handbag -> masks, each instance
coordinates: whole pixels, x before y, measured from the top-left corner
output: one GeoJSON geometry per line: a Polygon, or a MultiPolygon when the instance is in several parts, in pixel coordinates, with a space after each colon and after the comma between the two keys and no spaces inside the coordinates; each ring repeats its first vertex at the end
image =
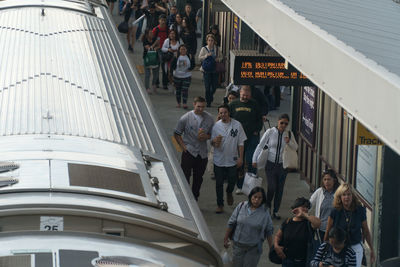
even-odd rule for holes
{"type": "Polygon", "coordinates": [[[158,66],[159,64],[158,59],[158,55],[156,51],[150,50],[146,53],[146,54],[144,58],[144,66],[147,67],[158,66]]]}
{"type": "Polygon", "coordinates": [[[242,203],[241,201],[238,212],[236,219],[236,223],[232,229],[230,234],[229,237],[230,240],[233,240],[234,233],[236,228],[237,220],[241,209],[244,203],[244,200],[242,203]]]}
{"type": "Polygon", "coordinates": [[[318,229],[314,229],[311,227],[311,223],[307,223],[309,231],[309,235],[307,243],[307,253],[306,266],[310,266],[310,263],[314,257],[318,249],[321,244],[321,240],[318,229]]]}
{"type": "MultiPolygon", "coordinates": [[[[262,169],[266,166],[268,158],[268,147],[269,139],[267,139],[267,141],[262,150],[260,154],[258,155],[257,160],[257,169],[262,169]]],[[[265,125],[265,124],[263,125],[265,132],[267,131],[265,125]]],[[[271,128],[270,124],[268,119],[269,128],[271,128]]]]}
{"type": "Polygon", "coordinates": [[[269,259],[272,263],[278,264],[282,264],[282,259],[280,258],[275,250],[274,245],[271,246],[273,247],[271,247],[268,255],[269,259]]]}
{"type": "Polygon", "coordinates": [[[222,62],[217,62],[215,63],[216,67],[216,72],[219,73],[224,73],[226,72],[225,63],[224,61],[220,61],[222,62]]]}
{"type": "Polygon", "coordinates": [[[171,59],[172,61],[172,59],[174,55],[172,52],[168,51],[166,52],[162,52],[162,61],[165,62],[169,62],[171,59]]]}
{"type": "Polygon", "coordinates": [[[248,172],[245,175],[242,190],[243,193],[248,196],[251,191],[253,188],[258,186],[260,187],[262,183],[262,178],[257,176],[258,175],[248,172]]]}
{"type": "Polygon", "coordinates": [[[124,34],[128,33],[129,29],[128,21],[122,21],[118,26],[118,31],[121,33],[126,33],[124,34]]]}
{"type": "MultiPolygon", "coordinates": [[[[282,157],[283,159],[283,168],[286,169],[290,169],[294,170],[298,169],[298,158],[297,151],[293,149],[287,144],[286,144],[284,149],[282,157]]],[[[291,137],[291,131],[289,131],[289,140],[291,137]]]]}

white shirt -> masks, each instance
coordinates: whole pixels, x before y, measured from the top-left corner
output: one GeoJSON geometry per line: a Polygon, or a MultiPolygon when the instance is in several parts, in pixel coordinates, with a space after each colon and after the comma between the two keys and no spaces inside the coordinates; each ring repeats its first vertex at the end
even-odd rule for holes
{"type": "Polygon", "coordinates": [[[231,167],[237,165],[238,153],[238,147],[244,145],[244,142],[247,138],[242,126],[240,122],[232,118],[229,123],[225,123],[220,120],[215,124],[212,130],[211,139],[212,140],[219,135],[221,135],[222,139],[220,147],[214,147],[214,151],[213,160],[214,164],[219,167],[231,167]]]}
{"type": "Polygon", "coordinates": [[[191,63],[189,58],[187,55],[183,56],[182,55],[177,58],[176,69],[173,71],[173,75],[178,78],[187,78],[192,76],[192,74],[190,70],[188,69],[191,67],[191,63]]]}
{"type": "MultiPolygon", "coordinates": [[[[285,137],[289,137],[289,131],[287,131],[280,133],[277,127],[272,127],[267,130],[262,137],[253,155],[252,162],[256,162],[264,147],[268,145],[268,158],[267,160],[276,164],[283,162],[282,158],[284,147],[287,145],[285,141],[285,137]]],[[[293,149],[297,151],[298,145],[294,137],[293,133],[291,133],[291,137],[288,145],[293,149]]]]}

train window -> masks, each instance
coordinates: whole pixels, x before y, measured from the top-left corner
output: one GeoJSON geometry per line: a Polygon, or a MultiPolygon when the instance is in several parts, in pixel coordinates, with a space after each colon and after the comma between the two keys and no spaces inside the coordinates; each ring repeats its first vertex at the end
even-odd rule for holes
{"type": "Polygon", "coordinates": [[[31,267],[31,263],[32,259],[31,258],[32,256],[28,254],[23,254],[25,255],[16,255],[4,256],[0,257],[0,266],[3,267],[31,267]]]}
{"type": "Polygon", "coordinates": [[[99,166],[88,165],[80,164],[75,164],[69,163],[68,165],[69,177],[71,186],[76,186],[91,187],[95,188],[112,190],[122,192],[133,194],[141,196],[145,196],[144,189],[141,180],[140,175],[136,173],[123,170],[99,166]]]}
{"type": "Polygon", "coordinates": [[[61,267],[91,267],[92,265],[91,263],[93,259],[97,258],[99,256],[98,252],[92,251],[88,251],[68,250],[59,250],[60,266],[61,267]]]}

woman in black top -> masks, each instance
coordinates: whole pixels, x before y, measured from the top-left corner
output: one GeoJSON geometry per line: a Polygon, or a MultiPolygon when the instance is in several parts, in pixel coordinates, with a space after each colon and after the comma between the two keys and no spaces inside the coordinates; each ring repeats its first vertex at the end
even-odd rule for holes
{"type": "Polygon", "coordinates": [[[320,221],[317,217],[309,215],[308,211],[311,205],[307,198],[301,197],[302,198],[297,198],[291,208],[294,215],[294,217],[288,219],[283,222],[274,239],[274,243],[275,251],[282,260],[282,267],[305,267],[307,258],[307,248],[308,238],[310,234],[310,227],[317,229],[320,225],[320,221]]]}
{"type": "Polygon", "coordinates": [[[175,30],[177,33],[179,37],[182,32],[183,27],[182,26],[182,15],[178,13],[177,13],[175,17],[175,22],[170,26],[170,30],[175,30]]]}
{"type": "Polygon", "coordinates": [[[212,25],[210,28],[210,32],[209,30],[208,34],[212,34],[214,35],[216,40],[216,44],[217,46],[221,46],[221,35],[219,29],[217,25],[212,25]]]}
{"type": "MultiPolygon", "coordinates": [[[[156,65],[145,66],[145,86],[148,93],[151,94],[156,92],[156,83],[159,76],[159,62],[157,62],[156,65]],[[150,88],[150,81],[151,71],[153,75],[152,84],[150,88]]],[[[160,46],[159,45],[159,40],[153,36],[152,30],[148,29],[146,29],[144,35],[142,36],[143,48],[143,58],[144,60],[146,56],[148,52],[149,51],[155,51],[159,50],[160,46]]]]}
{"type": "Polygon", "coordinates": [[[181,33],[180,32],[180,37],[186,46],[188,50],[188,54],[194,59],[196,53],[197,47],[197,43],[196,34],[195,32],[188,21],[188,20],[185,16],[182,20],[182,27],[183,29],[181,33]]]}

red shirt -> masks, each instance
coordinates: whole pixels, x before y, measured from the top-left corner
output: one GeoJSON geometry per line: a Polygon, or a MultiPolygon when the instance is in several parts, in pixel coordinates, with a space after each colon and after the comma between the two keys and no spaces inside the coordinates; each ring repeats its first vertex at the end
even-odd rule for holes
{"type": "Polygon", "coordinates": [[[160,42],[160,47],[162,47],[164,42],[168,37],[168,29],[166,25],[164,28],[161,28],[159,25],[152,30],[154,38],[159,38],[160,42]]]}

